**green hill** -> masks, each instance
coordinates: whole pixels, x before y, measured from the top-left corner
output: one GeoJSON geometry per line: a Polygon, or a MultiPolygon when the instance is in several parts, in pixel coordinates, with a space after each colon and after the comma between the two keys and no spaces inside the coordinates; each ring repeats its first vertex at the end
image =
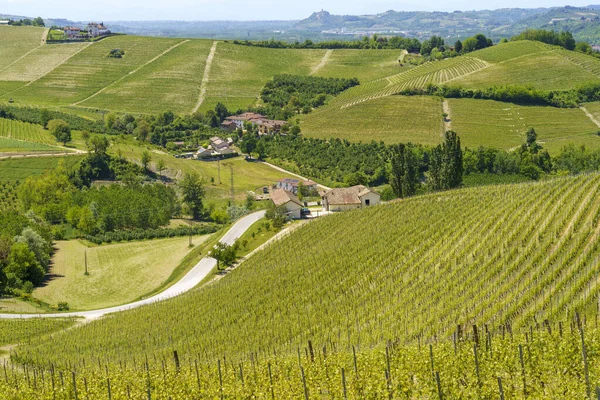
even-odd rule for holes
{"type": "MultiPolygon", "coordinates": [[[[550,365],[576,372],[582,367],[577,355],[578,335],[567,335],[568,320],[576,311],[591,318],[597,311],[598,229],[600,174],[555,179],[538,183],[459,190],[417,197],[380,206],[329,216],[305,225],[266,248],[223,279],[172,300],[107,317],[18,349],[18,360],[77,372],[80,386],[85,376],[95,398],[106,392],[105,377],[110,376],[114,386],[141,395],[149,387],[153,394],[191,396],[200,392],[212,397],[223,391],[233,398],[276,389],[283,398],[303,391],[299,365],[303,365],[307,388],[316,393],[341,393],[340,367],[346,369],[350,393],[380,397],[387,385],[382,370],[393,367],[394,391],[408,391],[418,397],[437,391],[431,372],[440,370],[447,396],[459,398],[461,393],[477,393],[478,380],[484,381],[483,393],[497,393],[497,375],[505,379],[506,391],[519,398],[523,376],[511,369],[519,363],[517,344],[526,343],[527,390],[533,397],[556,394],[568,381],[573,394],[585,391],[582,377],[556,375],[550,365]],[[481,375],[474,374],[472,324],[479,327],[481,375]],[[177,350],[182,373],[177,373],[172,350],[177,350]],[[352,368],[352,346],[360,353],[352,368]],[[545,319],[554,335],[545,334],[545,319]],[[266,362],[273,371],[270,385],[266,362]],[[452,352],[452,338],[460,341],[452,352]],[[520,336],[517,332],[531,332],[531,337],[520,336]],[[420,343],[432,343],[430,351],[420,343]],[[561,352],[555,352],[560,340],[561,352]]],[[[597,333],[587,339],[591,349],[597,349],[597,333]]],[[[600,371],[595,365],[590,375],[597,383],[600,371]]],[[[590,350],[590,357],[597,359],[597,351],[590,350]]]]}

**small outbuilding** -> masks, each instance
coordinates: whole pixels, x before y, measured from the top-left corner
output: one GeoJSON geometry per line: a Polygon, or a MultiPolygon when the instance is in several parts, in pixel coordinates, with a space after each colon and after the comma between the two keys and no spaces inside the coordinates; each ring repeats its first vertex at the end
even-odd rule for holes
{"type": "Polygon", "coordinates": [[[286,190],[282,189],[274,189],[270,198],[277,207],[285,207],[287,215],[292,219],[301,219],[301,214],[302,204],[294,194],[286,190]]]}

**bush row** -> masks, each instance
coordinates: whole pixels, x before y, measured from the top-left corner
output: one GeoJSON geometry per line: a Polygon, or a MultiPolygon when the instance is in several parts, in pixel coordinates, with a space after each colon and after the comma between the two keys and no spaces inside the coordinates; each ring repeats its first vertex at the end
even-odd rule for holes
{"type": "Polygon", "coordinates": [[[85,239],[93,243],[98,244],[116,242],[132,241],[139,240],[165,238],[191,235],[200,235],[214,233],[221,227],[219,225],[211,223],[200,224],[192,227],[188,227],[182,226],[177,228],[139,229],[121,231],[107,232],[103,234],[93,235],[88,235],[84,236],[85,239]]]}

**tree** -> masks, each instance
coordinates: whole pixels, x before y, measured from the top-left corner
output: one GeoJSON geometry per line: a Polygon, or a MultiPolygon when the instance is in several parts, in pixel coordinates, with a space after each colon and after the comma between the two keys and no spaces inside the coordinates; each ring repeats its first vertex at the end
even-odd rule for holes
{"type": "Polygon", "coordinates": [[[463,44],[462,51],[464,53],[468,53],[477,50],[477,46],[478,44],[476,39],[472,37],[465,39],[462,44],[463,44]]]}
{"type": "Polygon", "coordinates": [[[105,118],[105,126],[109,132],[110,131],[113,129],[117,119],[117,115],[114,113],[109,113],[105,118]]]}
{"type": "Polygon", "coordinates": [[[462,41],[458,40],[455,42],[455,50],[458,54],[459,53],[462,51],[463,47],[462,41]]]}
{"type": "Polygon", "coordinates": [[[44,129],[46,129],[48,128],[48,124],[49,122],[52,118],[51,114],[49,110],[45,108],[42,108],[40,111],[40,115],[41,125],[43,125],[44,129]]]}
{"type": "Polygon", "coordinates": [[[219,123],[223,121],[230,115],[225,105],[219,102],[215,107],[215,113],[219,120],[219,123]]]}
{"type": "Polygon", "coordinates": [[[592,54],[592,49],[589,43],[585,42],[577,42],[574,50],[585,54],[592,54]]]}
{"type": "Polygon", "coordinates": [[[43,27],[45,27],[45,23],[43,19],[41,17],[37,17],[32,21],[34,26],[43,27]]]}
{"type": "Polygon", "coordinates": [[[452,131],[447,131],[445,134],[445,140],[442,149],[443,154],[442,161],[441,178],[445,189],[458,187],[462,183],[463,169],[462,152],[460,139],[456,133],[452,131]]]}
{"type": "Polygon", "coordinates": [[[141,163],[144,170],[147,170],[148,164],[151,162],[152,158],[150,152],[149,152],[146,150],[142,152],[141,159],[141,163]]]}
{"type": "Polygon", "coordinates": [[[156,168],[159,174],[159,177],[163,178],[162,177],[162,171],[166,169],[166,167],[163,159],[159,159],[157,163],[156,164],[156,168]]]}
{"type": "Polygon", "coordinates": [[[396,196],[402,198],[415,194],[418,182],[418,170],[417,159],[414,153],[410,147],[404,144],[399,144],[393,148],[391,163],[392,170],[391,179],[391,186],[396,196]]]}
{"type": "Polygon", "coordinates": [[[217,269],[221,270],[220,264],[222,263],[227,266],[233,264],[236,258],[237,246],[238,248],[237,242],[232,246],[226,244],[221,242],[218,242],[213,249],[211,253],[212,257],[217,260],[217,269]]]}
{"type": "Polygon", "coordinates": [[[8,266],[4,269],[8,279],[12,284],[13,287],[20,288],[24,282],[29,281],[38,286],[43,281],[45,274],[45,270],[37,261],[34,253],[29,248],[26,243],[15,243],[12,247],[8,259],[8,266]]]}
{"type": "Polygon", "coordinates": [[[48,128],[57,141],[62,142],[64,146],[66,143],[71,141],[71,130],[69,125],[64,120],[58,119],[53,119],[48,122],[48,128]]]}
{"type": "Polygon", "coordinates": [[[107,137],[102,135],[96,135],[91,138],[89,142],[88,147],[93,153],[98,154],[106,154],[107,151],[110,145],[110,143],[107,137]]]}
{"type": "Polygon", "coordinates": [[[138,140],[144,142],[146,141],[151,130],[149,125],[147,121],[143,119],[142,119],[138,121],[137,126],[134,131],[134,133],[138,140]]]}
{"type": "Polygon", "coordinates": [[[14,239],[15,243],[25,243],[28,247],[34,254],[38,263],[46,270],[48,269],[49,265],[51,248],[44,238],[39,234],[29,227],[23,229],[22,233],[14,239]]]}
{"type": "Polygon", "coordinates": [[[204,191],[203,182],[199,175],[195,173],[186,173],[183,179],[179,184],[179,187],[182,193],[183,200],[188,207],[192,215],[193,219],[201,219],[203,208],[203,202],[204,191]]]}

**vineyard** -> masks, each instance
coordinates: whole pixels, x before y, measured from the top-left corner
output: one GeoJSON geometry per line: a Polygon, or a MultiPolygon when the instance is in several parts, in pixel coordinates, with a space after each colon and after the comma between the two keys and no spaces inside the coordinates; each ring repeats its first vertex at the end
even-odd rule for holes
{"type": "Polygon", "coordinates": [[[45,153],[53,153],[63,151],[63,150],[56,147],[50,146],[44,144],[24,141],[15,139],[0,137],[0,153],[20,154],[24,154],[40,152],[45,153]]]}
{"type": "Polygon", "coordinates": [[[66,157],[47,157],[4,159],[0,159],[0,184],[6,182],[13,184],[24,181],[27,177],[40,175],[48,171],[55,169],[59,162],[63,161],[68,170],[73,167],[82,160],[83,156],[70,156],[66,157]]]}
{"type": "Polygon", "coordinates": [[[9,119],[0,118],[0,137],[15,139],[22,141],[32,142],[49,145],[56,145],[56,139],[51,135],[49,131],[43,129],[41,125],[27,123],[9,119]]]}
{"type": "Polygon", "coordinates": [[[41,336],[58,331],[63,330],[73,325],[74,319],[49,319],[33,318],[31,319],[4,319],[0,320],[0,346],[12,344],[21,344],[29,343],[41,336]]]}
{"type": "Polygon", "coordinates": [[[0,27],[0,72],[4,72],[6,69],[10,68],[11,64],[31,51],[40,46],[44,28],[25,28],[25,29],[10,27],[0,27]]]}
{"type": "Polygon", "coordinates": [[[521,145],[525,140],[525,133],[529,127],[534,127],[542,145],[552,153],[556,153],[568,142],[585,145],[590,148],[600,148],[600,138],[596,133],[599,129],[580,109],[559,109],[550,107],[524,106],[488,100],[460,99],[448,99],[449,108],[452,121],[452,129],[460,133],[462,143],[468,147],[490,146],[495,148],[508,149],[521,145]]]}
{"type": "Polygon", "coordinates": [[[333,215],[300,227],[243,264],[224,279],[171,300],[111,316],[17,349],[13,359],[30,365],[24,372],[10,372],[0,385],[53,395],[50,379],[54,379],[54,391],[65,398],[75,389],[98,398],[106,394],[109,379],[115,398],[138,397],[149,389],[158,398],[168,395],[247,396],[270,397],[271,388],[282,397],[302,396],[304,389],[312,396],[343,398],[342,367],[349,397],[378,397],[390,391],[400,397],[437,397],[438,386],[448,397],[498,397],[498,376],[502,379],[506,398],[520,397],[524,391],[533,397],[556,396],[558,389],[568,398],[585,393],[581,344],[575,311],[586,333],[591,386],[599,384],[600,331],[595,330],[599,289],[597,275],[599,258],[600,174],[552,179],[544,182],[465,189],[422,196],[363,210],[333,215]],[[40,368],[45,369],[45,381],[40,383],[40,368]],[[38,377],[36,389],[32,382],[34,373],[38,377]]]}

